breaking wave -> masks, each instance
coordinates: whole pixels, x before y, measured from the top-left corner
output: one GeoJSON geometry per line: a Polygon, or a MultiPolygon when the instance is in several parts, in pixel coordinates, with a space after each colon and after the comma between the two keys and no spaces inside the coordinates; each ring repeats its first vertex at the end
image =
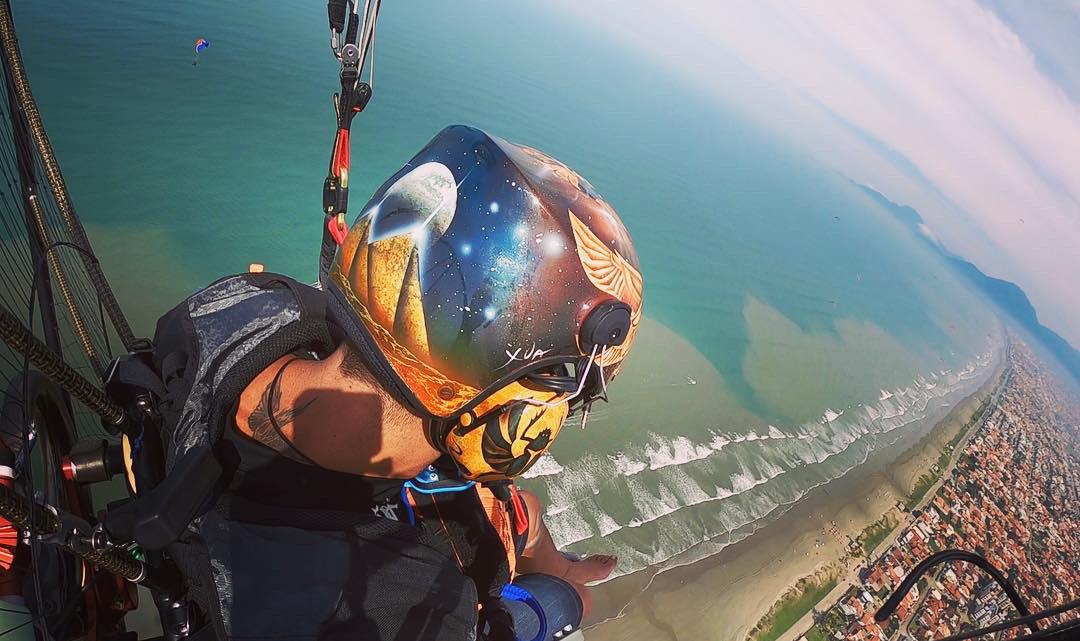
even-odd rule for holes
{"type": "Polygon", "coordinates": [[[522,476],[527,479],[558,474],[564,471],[563,466],[559,464],[553,456],[546,452],[534,463],[532,467],[525,472],[522,476]]]}
{"type": "Polygon", "coordinates": [[[542,485],[547,497],[545,520],[558,546],[600,547],[621,557],[618,576],[651,567],[663,570],[668,562],[680,564],[708,556],[756,531],[810,492],[862,464],[873,451],[895,442],[911,431],[901,429],[943,412],[976,388],[987,376],[995,355],[989,351],[956,372],[946,370],[918,377],[909,386],[882,391],[874,401],[839,412],[824,410],[821,419],[785,428],[771,425],[739,429],[711,428],[696,438],[650,432],[644,442],[625,445],[609,453],[591,453],[564,466],[546,454],[525,476],[542,485]]]}

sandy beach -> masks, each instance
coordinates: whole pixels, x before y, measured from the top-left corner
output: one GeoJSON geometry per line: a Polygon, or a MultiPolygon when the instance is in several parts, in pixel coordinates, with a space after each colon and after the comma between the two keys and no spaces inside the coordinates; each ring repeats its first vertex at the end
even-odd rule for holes
{"type": "Polygon", "coordinates": [[[594,610],[585,632],[590,641],[679,639],[741,641],[781,597],[801,578],[814,574],[838,573],[842,583],[861,559],[847,555],[848,542],[890,511],[901,521],[897,503],[905,500],[919,479],[938,459],[944,446],[968,423],[974,411],[995,385],[1002,371],[1001,366],[978,391],[963,400],[917,442],[903,441],[873,454],[863,465],[839,479],[812,492],[781,517],[745,539],[704,560],[654,575],[641,571],[594,587],[594,610]]]}

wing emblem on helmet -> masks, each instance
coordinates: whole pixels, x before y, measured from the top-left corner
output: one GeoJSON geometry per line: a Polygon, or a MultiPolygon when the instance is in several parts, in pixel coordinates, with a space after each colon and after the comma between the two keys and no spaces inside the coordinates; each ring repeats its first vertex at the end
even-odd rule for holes
{"type": "Polygon", "coordinates": [[[569,216],[575,239],[579,259],[589,280],[601,291],[608,294],[629,305],[632,311],[630,329],[623,343],[616,347],[606,350],[600,364],[606,368],[623,360],[631,347],[640,321],[643,296],[643,282],[640,272],[614,250],[610,248],[586,225],[570,210],[569,216]]]}

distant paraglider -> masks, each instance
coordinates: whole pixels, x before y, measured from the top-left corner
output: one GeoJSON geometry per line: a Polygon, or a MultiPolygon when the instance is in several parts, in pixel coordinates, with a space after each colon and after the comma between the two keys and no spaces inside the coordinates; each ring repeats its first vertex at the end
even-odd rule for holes
{"type": "Polygon", "coordinates": [[[210,42],[203,38],[197,38],[194,43],[194,58],[192,64],[194,66],[198,64],[199,54],[204,50],[210,46],[210,42]]]}

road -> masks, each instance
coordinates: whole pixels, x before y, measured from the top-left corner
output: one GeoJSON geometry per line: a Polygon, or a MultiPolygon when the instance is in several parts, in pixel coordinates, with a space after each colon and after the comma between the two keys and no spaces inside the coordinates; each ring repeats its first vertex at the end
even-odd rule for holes
{"type": "MultiPolygon", "coordinates": [[[[951,453],[949,462],[937,481],[929,489],[914,509],[922,509],[931,502],[943,483],[951,476],[958,458],[958,453],[963,451],[974,434],[980,430],[997,407],[1002,393],[1011,377],[1011,366],[1007,366],[987,405],[977,425],[970,427],[951,453]]],[[[850,588],[861,584],[858,579],[858,572],[865,564],[848,561],[845,567],[848,575],[818,603],[823,604],[835,605],[850,588]]],[[[897,525],[893,532],[867,555],[866,559],[877,559],[890,548],[914,521],[910,511],[903,522],[897,525]]],[[[819,608],[815,607],[800,619],[776,640],[779,641],[796,641],[814,625],[813,614],[819,608]]],[[[906,630],[909,621],[917,613],[917,608],[913,608],[908,620],[900,626],[900,630],[906,630]]]]}

